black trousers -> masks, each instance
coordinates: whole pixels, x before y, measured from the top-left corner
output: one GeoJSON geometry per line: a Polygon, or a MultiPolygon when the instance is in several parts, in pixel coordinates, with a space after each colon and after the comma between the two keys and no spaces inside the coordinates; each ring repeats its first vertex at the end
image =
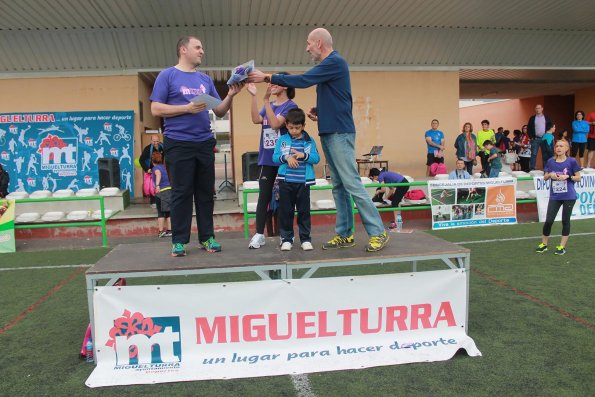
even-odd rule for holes
{"type": "Polygon", "coordinates": [[[570,220],[573,208],[577,200],[550,200],[548,203],[546,218],[543,228],[543,235],[548,237],[551,233],[552,225],[561,206],[562,208],[562,236],[570,236],[570,220]]]}
{"type": "Polygon", "coordinates": [[[197,226],[199,233],[199,241],[203,242],[214,236],[213,215],[214,205],[213,190],[215,181],[214,150],[216,142],[215,138],[202,142],[193,142],[179,141],[164,137],[164,143],[165,159],[172,188],[171,213],[170,213],[172,229],[172,243],[188,244],[190,240],[192,216],[192,204],[194,199],[197,226]]]}
{"type": "Polygon", "coordinates": [[[310,187],[302,183],[288,183],[280,180],[279,185],[280,197],[278,210],[279,214],[280,232],[282,242],[293,242],[294,234],[293,227],[294,215],[294,211],[297,211],[297,220],[299,231],[300,242],[312,241],[310,235],[311,229],[310,200],[310,187]]]}
{"type": "Polygon", "coordinates": [[[409,190],[409,186],[398,186],[396,188],[392,198],[391,207],[398,207],[399,204],[402,200],[404,196],[407,192],[409,190]]]}
{"type": "Polygon", "coordinates": [[[278,170],[278,166],[260,166],[259,179],[259,193],[256,211],[256,233],[264,234],[264,230],[267,219],[268,211],[268,207],[272,198],[272,191],[278,170]]]}

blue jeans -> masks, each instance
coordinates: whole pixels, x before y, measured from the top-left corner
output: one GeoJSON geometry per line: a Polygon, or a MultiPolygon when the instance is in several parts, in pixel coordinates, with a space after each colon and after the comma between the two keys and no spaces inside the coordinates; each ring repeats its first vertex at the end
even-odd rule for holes
{"type": "MultiPolygon", "coordinates": [[[[539,137],[536,137],[530,141],[531,152],[530,165],[530,169],[534,171],[536,164],[537,153],[540,147],[541,148],[542,158],[542,166],[544,166],[547,161],[550,151],[549,149],[550,145],[548,145],[546,141],[539,137]]],[[[550,153],[553,155],[553,148],[550,153]]]]}
{"type": "Polygon", "coordinates": [[[333,188],[332,190],[337,212],[335,230],[337,235],[344,237],[351,235],[354,223],[351,202],[351,196],[357,206],[364,227],[369,236],[379,236],[385,231],[381,218],[368,193],[365,189],[359,176],[355,159],[355,133],[333,133],[319,135],[325,157],[330,169],[333,188]]]}

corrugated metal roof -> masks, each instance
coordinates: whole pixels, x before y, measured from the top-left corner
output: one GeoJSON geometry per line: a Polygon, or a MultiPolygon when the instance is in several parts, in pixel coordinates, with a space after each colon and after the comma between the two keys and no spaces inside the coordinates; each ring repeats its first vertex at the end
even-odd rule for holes
{"type": "Polygon", "coordinates": [[[307,33],[317,26],[327,26],[334,36],[335,46],[355,69],[386,70],[401,68],[475,68],[480,67],[595,68],[595,0],[542,0],[538,2],[523,0],[448,0],[378,0],[371,2],[356,0],[300,0],[183,0],[171,1],[149,0],[24,0],[16,1],[1,0],[0,5],[0,73],[39,73],[159,70],[176,62],[175,44],[179,35],[190,34],[200,37],[206,50],[203,67],[214,71],[227,69],[252,58],[262,67],[300,71],[313,65],[304,50],[307,33]]]}

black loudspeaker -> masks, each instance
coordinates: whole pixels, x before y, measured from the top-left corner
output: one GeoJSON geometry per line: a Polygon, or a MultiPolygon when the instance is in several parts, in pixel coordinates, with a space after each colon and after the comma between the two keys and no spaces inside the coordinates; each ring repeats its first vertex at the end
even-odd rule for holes
{"type": "Polygon", "coordinates": [[[247,152],[242,155],[242,169],[243,181],[256,181],[258,178],[259,169],[258,164],[258,152],[247,152]]]}
{"type": "Polygon", "coordinates": [[[118,160],[114,158],[99,158],[98,161],[98,165],[99,181],[100,189],[107,187],[115,187],[120,188],[120,169],[118,160]]]}

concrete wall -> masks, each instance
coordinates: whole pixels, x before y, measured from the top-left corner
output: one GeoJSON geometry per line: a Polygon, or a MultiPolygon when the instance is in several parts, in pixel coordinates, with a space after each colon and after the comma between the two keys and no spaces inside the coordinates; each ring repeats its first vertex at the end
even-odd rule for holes
{"type": "MultiPolygon", "coordinates": [[[[353,113],[357,131],[356,140],[356,156],[367,153],[373,145],[384,145],[382,160],[388,160],[390,170],[418,178],[425,175],[426,146],[424,136],[425,131],[429,129],[431,120],[435,118],[440,119],[440,129],[446,134],[447,154],[447,163],[451,169],[454,161],[454,149],[450,150],[458,133],[458,123],[459,77],[457,72],[352,72],[353,113]]],[[[258,150],[260,127],[252,123],[250,117],[250,95],[246,92],[241,92],[234,100],[232,119],[232,141],[235,178],[238,185],[242,180],[242,171],[241,157],[243,153],[258,150]]],[[[316,104],[316,96],[315,87],[297,90],[295,101],[302,109],[307,110],[316,104]]],[[[322,177],[325,160],[323,155],[321,162],[316,168],[316,177],[322,177]]],[[[307,120],[306,130],[316,137],[316,125],[307,120]]],[[[262,105],[262,94],[265,88],[264,84],[259,84],[257,97],[260,108],[262,105]]],[[[319,138],[315,138],[321,152],[319,138]]]]}
{"type": "Polygon", "coordinates": [[[535,105],[542,104],[544,108],[544,113],[548,115],[556,124],[557,130],[566,129],[570,131],[570,129],[574,114],[574,98],[571,94],[566,96],[542,96],[520,99],[516,99],[461,108],[459,112],[460,122],[460,128],[466,122],[472,122],[475,131],[481,129],[481,121],[487,118],[490,122],[490,127],[495,130],[500,126],[510,130],[519,129],[528,122],[529,118],[534,114],[535,105]]]}

